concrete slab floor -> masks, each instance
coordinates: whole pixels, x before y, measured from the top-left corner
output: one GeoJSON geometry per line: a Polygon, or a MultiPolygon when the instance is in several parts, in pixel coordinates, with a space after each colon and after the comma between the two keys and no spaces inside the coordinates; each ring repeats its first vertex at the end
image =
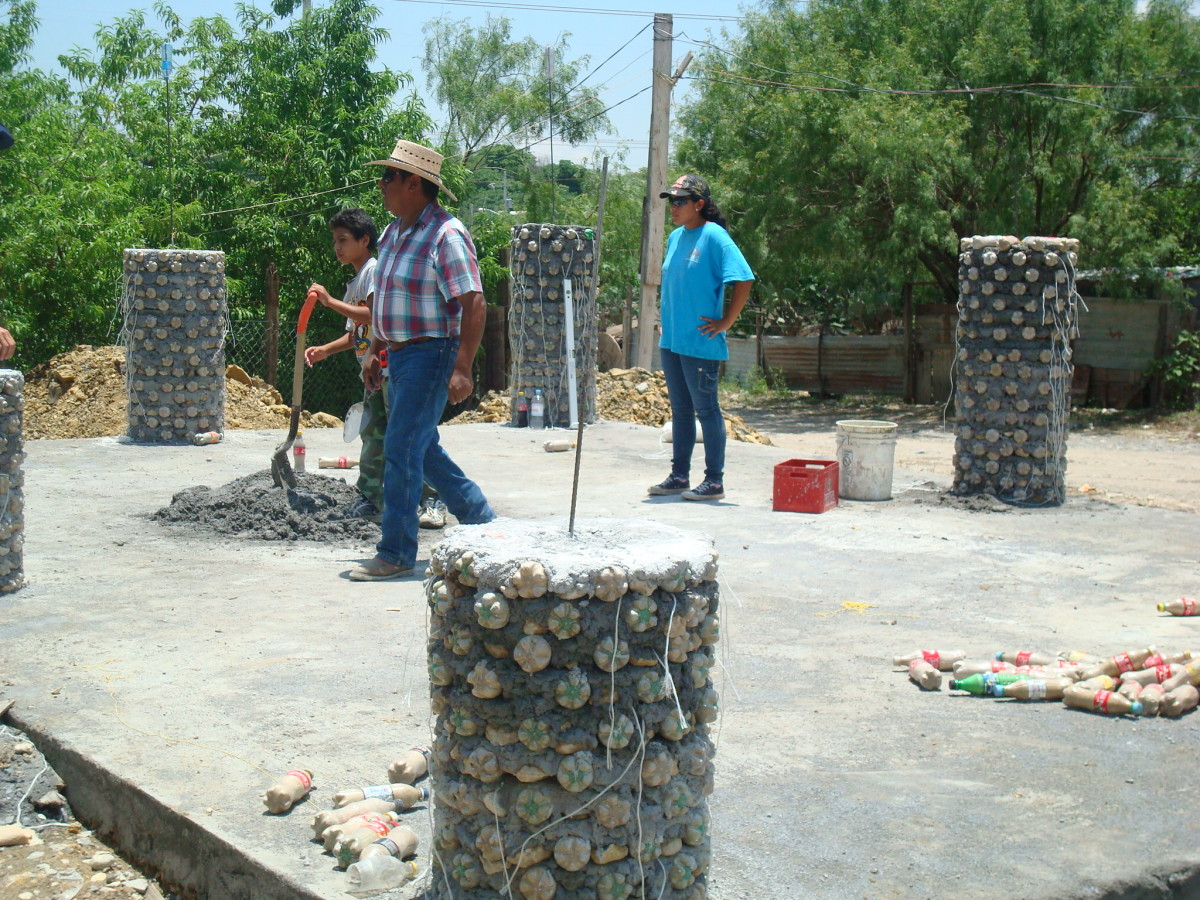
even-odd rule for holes
{"type": "MultiPolygon", "coordinates": [[[[1200,516],[1074,497],[1059,510],[971,511],[938,501],[948,477],[898,469],[894,501],[845,504],[822,515],[771,512],[772,466],[791,455],[779,448],[729,443],[725,501],[703,505],[644,495],[670,468],[654,428],[602,422],[585,437],[579,516],[650,519],[712,535],[721,554],[723,662],[709,895],[717,900],[794,900],[798,898],[1047,898],[1200,896],[1200,786],[1193,774],[1200,719],[1113,719],[1037,704],[921,692],[889,664],[891,655],[922,647],[966,650],[975,658],[1000,649],[1200,649],[1197,620],[1160,617],[1153,604],[1194,590],[1200,579],[1200,516]]],[[[338,789],[382,782],[394,754],[431,738],[424,663],[425,609],[420,578],[381,584],[352,584],[345,572],[373,549],[255,542],[166,528],[146,518],[185,486],[218,485],[266,467],[281,432],[235,432],[209,447],[133,446],[111,439],[30,442],[27,463],[27,589],[0,599],[2,696],[17,700],[10,719],[31,734],[69,784],[76,812],[194,895],[216,900],[343,897],[343,876],[310,840],[309,819],[338,789]],[[317,773],[312,802],[283,817],[266,816],[259,797],[274,777],[301,765],[317,773]]],[[[482,486],[501,516],[566,519],[574,454],[542,452],[541,440],[569,435],[473,424],[442,429],[444,445],[482,486]]],[[[309,459],[346,452],[339,431],[308,431],[309,459]]],[[[406,816],[428,851],[429,815],[417,809],[406,816]]],[[[391,895],[419,896],[421,880],[391,895]]]]}

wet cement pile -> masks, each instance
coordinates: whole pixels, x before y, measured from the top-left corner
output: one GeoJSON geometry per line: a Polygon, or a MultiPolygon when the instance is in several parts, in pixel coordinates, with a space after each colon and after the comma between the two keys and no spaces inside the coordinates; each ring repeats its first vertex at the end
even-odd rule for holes
{"type": "Polygon", "coordinates": [[[374,544],[380,537],[379,526],[364,519],[352,517],[349,512],[359,498],[356,487],[337,478],[298,472],[296,490],[275,487],[269,470],[263,470],[215,488],[198,486],[186,489],[175,495],[170,505],[151,515],[153,520],[166,524],[190,526],[199,530],[271,541],[290,541],[305,540],[348,545],[374,544]]]}
{"type": "MultiPolygon", "coordinates": [[[[122,435],[127,432],[126,354],[124,347],[80,345],[26,372],[24,427],[25,439],[87,438],[122,435]]],[[[284,429],[288,427],[290,411],[276,388],[232,364],[226,368],[226,427],[232,429],[284,429]]],[[[341,420],[327,414],[303,411],[301,422],[304,427],[341,427],[341,420]]]]}
{"type": "MultiPolygon", "coordinates": [[[[597,373],[596,382],[598,416],[601,420],[625,422],[660,427],[672,419],[665,378],[662,372],[653,372],[640,368],[610,370],[597,373]]],[[[485,396],[476,409],[458,416],[450,424],[489,422],[509,422],[511,417],[508,393],[492,391],[485,396]]],[[[723,410],[729,439],[769,445],[770,439],[757,431],[738,416],[723,410]]]]}

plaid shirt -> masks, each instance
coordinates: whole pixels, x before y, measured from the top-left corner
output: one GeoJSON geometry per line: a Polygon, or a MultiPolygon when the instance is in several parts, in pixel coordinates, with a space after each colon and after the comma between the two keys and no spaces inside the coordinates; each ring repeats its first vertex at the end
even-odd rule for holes
{"type": "Polygon", "coordinates": [[[460,334],[461,306],[451,298],[482,289],[474,245],[464,225],[436,203],[430,203],[423,210],[412,227],[404,231],[399,217],[389,223],[380,239],[372,320],[372,329],[382,340],[400,342],[419,337],[456,337],[460,334]]]}

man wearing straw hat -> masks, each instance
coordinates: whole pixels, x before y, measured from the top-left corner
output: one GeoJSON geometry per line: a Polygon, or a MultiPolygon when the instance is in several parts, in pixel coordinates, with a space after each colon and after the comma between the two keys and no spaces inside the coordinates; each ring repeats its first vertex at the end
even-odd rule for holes
{"type": "Polygon", "coordinates": [[[379,185],[385,207],[395,217],[380,236],[372,320],[372,343],[363,363],[363,378],[372,389],[379,384],[381,351],[388,350],[390,409],[385,439],[384,506],[376,556],[349,571],[351,581],[382,581],[411,575],[416,561],[422,479],[435,489],[459,523],[486,523],[495,516],[480,488],[454,463],[439,443],[438,420],[447,402],[459,403],[473,392],[472,363],[483,333],[486,314],[474,244],[464,225],[438,204],[439,190],[456,200],[441,180],[442,155],[418,144],[400,139],[389,158],[368,163],[385,167],[379,185]]]}

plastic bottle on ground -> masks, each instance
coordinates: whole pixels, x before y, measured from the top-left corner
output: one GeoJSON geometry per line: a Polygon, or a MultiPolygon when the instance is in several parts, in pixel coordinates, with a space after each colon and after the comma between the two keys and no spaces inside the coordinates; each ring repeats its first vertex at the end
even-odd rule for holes
{"type": "Polygon", "coordinates": [[[415,804],[429,799],[429,790],[425,787],[419,788],[407,783],[396,783],[384,785],[377,785],[341,791],[333,795],[332,802],[336,809],[355,802],[367,799],[380,799],[396,803],[397,811],[402,811],[409,808],[415,804]]]}
{"type": "Polygon", "coordinates": [[[1057,657],[1071,664],[1084,664],[1095,665],[1102,661],[1101,658],[1085,651],[1075,650],[1063,650],[1058,652],[1057,657]]]}
{"type": "Polygon", "coordinates": [[[954,665],[966,657],[965,651],[957,650],[948,651],[928,650],[918,650],[908,654],[893,657],[893,666],[908,666],[912,661],[923,658],[928,663],[941,671],[951,671],[954,665]]]}
{"type": "Polygon", "coordinates": [[[921,658],[910,662],[908,668],[908,675],[911,680],[925,690],[939,690],[942,682],[942,676],[939,670],[921,658]]]}
{"type": "Polygon", "coordinates": [[[195,445],[208,445],[218,443],[222,438],[221,433],[214,431],[196,433],[192,435],[191,442],[195,445]]]}
{"type": "Polygon", "coordinates": [[[1186,684],[1165,692],[1159,708],[1159,714],[1169,717],[1177,717],[1194,708],[1200,703],[1200,693],[1194,685],[1186,684]]]}
{"type": "Polygon", "coordinates": [[[1095,690],[1075,684],[1064,690],[1063,702],[1066,706],[1109,715],[1142,714],[1143,707],[1140,701],[1132,701],[1121,695],[1110,690],[1095,690]]]}
{"type": "Polygon", "coordinates": [[[1144,689],[1144,685],[1140,682],[1136,681],[1127,681],[1123,680],[1116,691],[1131,700],[1139,700],[1144,689]]]}
{"type": "Polygon", "coordinates": [[[996,683],[992,687],[992,694],[996,697],[1007,697],[1025,701],[1055,700],[1062,699],[1067,688],[1074,683],[1066,679],[1024,679],[1005,684],[996,683]]]}
{"type": "Polygon", "coordinates": [[[1152,683],[1163,683],[1184,670],[1184,666],[1166,663],[1135,671],[1122,673],[1121,683],[1136,682],[1145,685],[1152,683]]]}
{"type": "Polygon", "coordinates": [[[387,835],[369,844],[363,848],[359,856],[359,860],[379,856],[390,856],[400,859],[415,855],[418,844],[418,836],[409,827],[399,825],[388,831],[387,835]]]}
{"type": "Polygon", "coordinates": [[[1184,665],[1181,670],[1162,683],[1165,691],[1169,692],[1178,687],[1185,684],[1190,684],[1194,686],[1200,685],[1200,660],[1194,660],[1184,665]]]}
{"type": "Polygon", "coordinates": [[[1127,671],[1133,671],[1141,668],[1144,661],[1156,652],[1153,646],[1139,650],[1131,651],[1118,654],[1085,671],[1083,675],[1084,679],[1090,678],[1101,674],[1115,677],[1127,671]]]}
{"type": "Polygon", "coordinates": [[[306,472],[306,447],[303,435],[302,433],[297,435],[294,440],[292,448],[293,458],[293,468],[296,473],[302,473],[306,472]]]}
{"type": "Polygon", "coordinates": [[[1153,716],[1158,714],[1164,697],[1165,697],[1165,692],[1162,685],[1155,683],[1143,687],[1137,698],[1143,705],[1143,714],[1147,716],[1153,716]]]}
{"type": "Polygon", "coordinates": [[[956,678],[963,679],[975,674],[989,674],[1015,671],[1016,667],[1004,662],[994,660],[988,661],[968,661],[964,660],[954,666],[954,673],[956,678]]]}
{"type": "Polygon", "coordinates": [[[534,396],[530,404],[529,423],[531,429],[543,429],[545,426],[545,401],[541,389],[536,389],[534,396]]]}
{"type": "Polygon", "coordinates": [[[1159,603],[1155,605],[1159,612],[1166,612],[1173,616],[1193,616],[1197,615],[1197,602],[1194,598],[1182,597],[1175,600],[1164,603],[1159,603]]]}
{"type": "Polygon", "coordinates": [[[397,826],[394,820],[388,821],[368,822],[353,831],[344,831],[341,837],[336,842],[334,852],[339,864],[344,867],[357,860],[364,849],[380,838],[385,837],[397,826]]]}
{"type": "Polygon", "coordinates": [[[1014,664],[1019,667],[1032,665],[1041,666],[1056,664],[1056,658],[1047,653],[1028,650],[1020,651],[999,651],[994,654],[994,659],[1014,664]]]}
{"type": "Polygon", "coordinates": [[[1076,682],[1076,686],[1093,690],[1104,690],[1115,691],[1118,686],[1114,678],[1107,675],[1100,675],[1076,682]]]}
{"type": "Polygon", "coordinates": [[[378,814],[395,811],[395,801],[374,798],[357,801],[334,809],[322,811],[315,816],[311,823],[316,838],[321,839],[329,827],[342,824],[356,817],[365,815],[378,814]]]}
{"type": "Polygon", "coordinates": [[[1028,675],[1006,672],[1004,673],[976,673],[961,679],[952,679],[949,683],[949,690],[961,690],[979,696],[991,695],[992,687],[997,684],[1009,684],[1019,680],[1028,680],[1028,675]]]}
{"type": "Polygon", "coordinates": [[[372,828],[374,836],[367,835],[365,843],[383,836],[398,822],[398,816],[392,812],[368,814],[352,818],[343,823],[332,826],[325,831],[322,839],[326,851],[337,854],[337,849],[346,839],[364,829],[372,828]]]}
{"type": "Polygon", "coordinates": [[[297,802],[304,798],[312,787],[313,779],[313,771],[302,769],[297,769],[289,772],[267,790],[263,797],[263,801],[269,812],[276,814],[287,812],[297,802]]]}
{"type": "Polygon", "coordinates": [[[428,748],[414,747],[392,763],[388,770],[388,778],[391,783],[406,783],[411,784],[428,773],[429,752],[428,748]]]}
{"type": "Polygon", "coordinates": [[[1143,667],[1148,668],[1157,665],[1167,664],[1186,663],[1192,661],[1194,657],[1193,651],[1188,650],[1178,652],[1164,654],[1160,652],[1153,655],[1143,662],[1143,667]]]}
{"type": "Polygon", "coordinates": [[[359,467],[359,458],[341,456],[342,457],[318,457],[318,467],[323,469],[326,468],[347,469],[359,467]]]}
{"type": "Polygon", "coordinates": [[[518,392],[515,408],[515,416],[514,425],[521,428],[528,427],[529,423],[529,407],[528,400],[523,390],[518,392]]]}
{"type": "Polygon", "coordinates": [[[354,863],[347,868],[347,892],[353,894],[365,894],[379,892],[399,887],[416,877],[419,871],[415,862],[400,860],[390,856],[374,856],[354,863]]]}

